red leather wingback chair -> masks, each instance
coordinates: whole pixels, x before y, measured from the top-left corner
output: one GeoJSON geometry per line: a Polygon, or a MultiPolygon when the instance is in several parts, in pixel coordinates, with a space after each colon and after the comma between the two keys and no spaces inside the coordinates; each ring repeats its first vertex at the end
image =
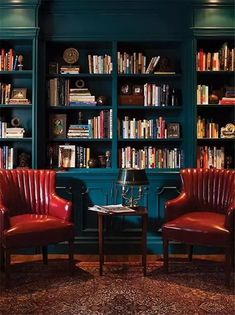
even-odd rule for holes
{"type": "Polygon", "coordinates": [[[74,226],[71,222],[71,202],[59,197],[55,192],[55,179],[56,173],[52,170],[40,170],[24,169],[6,170],[0,169],[0,228],[1,270],[5,269],[6,279],[6,286],[10,276],[10,266],[11,254],[13,250],[21,248],[42,247],[43,262],[47,264],[47,245],[51,243],[56,243],[64,241],[69,241],[69,270],[72,271],[73,259],[73,250],[74,226]]]}
{"type": "Polygon", "coordinates": [[[182,190],[180,194],[177,198],[167,201],[165,207],[165,222],[162,228],[164,260],[164,266],[167,273],[168,271],[168,241],[175,241],[185,243],[189,245],[189,259],[192,260],[192,255],[193,245],[211,246],[224,248],[225,252],[225,264],[226,284],[229,285],[230,279],[231,266],[233,261],[233,253],[235,198],[235,170],[205,169],[185,169],[180,172],[182,183],[182,190]]]}

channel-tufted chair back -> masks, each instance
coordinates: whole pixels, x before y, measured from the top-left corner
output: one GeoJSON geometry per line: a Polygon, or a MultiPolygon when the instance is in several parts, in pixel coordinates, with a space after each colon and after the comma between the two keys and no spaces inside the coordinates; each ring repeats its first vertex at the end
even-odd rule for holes
{"type": "Polygon", "coordinates": [[[183,169],[180,173],[183,186],[182,189],[182,193],[185,193],[187,197],[191,202],[191,211],[208,211],[221,213],[225,214],[228,210],[228,205],[235,201],[235,172],[230,170],[220,169],[183,169]]]}
{"type": "Polygon", "coordinates": [[[55,191],[55,172],[50,170],[42,170],[22,169],[6,170],[0,169],[0,204],[4,204],[8,208],[10,216],[13,216],[23,214],[28,214],[32,213],[37,214],[41,214],[45,215],[49,214],[49,207],[50,197],[55,191]]]}

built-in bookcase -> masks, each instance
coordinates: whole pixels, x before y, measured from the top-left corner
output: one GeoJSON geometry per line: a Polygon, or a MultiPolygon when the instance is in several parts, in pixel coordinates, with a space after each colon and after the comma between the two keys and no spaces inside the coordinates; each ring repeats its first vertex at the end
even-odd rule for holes
{"type": "Polygon", "coordinates": [[[34,40],[30,38],[29,39],[21,38],[9,39],[5,38],[1,40],[0,49],[0,136],[0,167],[10,169],[23,166],[34,167],[34,153],[33,141],[34,133],[33,128],[35,99],[34,78],[35,74],[34,63],[34,40]]]}
{"type": "Polygon", "coordinates": [[[197,111],[197,167],[234,168],[234,162],[235,136],[234,132],[235,124],[235,92],[234,81],[235,59],[235,49],[234,40],[230,38],[197,39],[196,67],[197,73],[197,91],[196,95],[197,111]]]}
{"type": "Polygon", "coordinates": [[[75,160],[69,167],[76,168],[103,167],[115,169],[123,167],[128,167],[152,169],[178,169],[184,166],[184,125],[182,113],[184,102],[182,83],[184,79],[181,67],[182,49],[180,41],[149,42],[141,41],[115,41],[105,42],[93,41],[55,42],[46,42],[46,79],[48,124],[47,137],[47,145],[45,159],[45,165],[55,168],[60,167],[60,153],[62,145],[74,146],[70,148],[75,152],[75,160]],[[64,129],[61,136],[51,137],[51,120],[59,115],[62,119],[64,129]],[[63,59],[64,51],[69,48],[75,48],[79,54],[79,58],[76,64],[69,66],[63,59]],[[87,94],[89,91],[89,96],[85,102],[81,102],[81,93],[87,94]],[[76,128],[78,124],[80,129],[71,136],[71,129],[76,128]],[[104,65],[106,56],[108,60],[108,65],[104,65]],[[80,96],[75,95],[78,91],[80,96]],[[74,70],[79,73],[70,72],[74,70]],[[82,127],[88,131],[81,130],[82,127]],[[88,163],[91,158],[92,162],[88,163]]]}

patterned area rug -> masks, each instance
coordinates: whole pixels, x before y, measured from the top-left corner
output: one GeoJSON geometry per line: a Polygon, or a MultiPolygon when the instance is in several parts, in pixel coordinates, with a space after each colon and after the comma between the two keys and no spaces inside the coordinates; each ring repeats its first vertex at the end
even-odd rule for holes
{"type": "Polygon", "coordinates": [[[62,314],[67,315],[72,314],[97,315],[101,314],[110,315],[120,315],[139,314],[143,315],[162,314],[170,315],[175,314],[230,314],[235,314],[234,286],[228,290],[224,285],[224,276],[223,269],[220,263],[211,263],[197,260],[192,263],[181,261],[171,263],[169,275],[164,274],[161,261],[149,264],[147,277],[143,277],[141,268],[137,263],[125,264],[119,263],[105,264],[104,269],[104,275],[100,278],[98,263],[91,263],[77,262],[73,278],[67,275],[68,266],[66,260],[50,260],[48,265],[44,265],[40,262],[30,262],[12,265],[12,288],[5,290],[1,283],[0,314],[4,315],[29,314],[62,314]]]}

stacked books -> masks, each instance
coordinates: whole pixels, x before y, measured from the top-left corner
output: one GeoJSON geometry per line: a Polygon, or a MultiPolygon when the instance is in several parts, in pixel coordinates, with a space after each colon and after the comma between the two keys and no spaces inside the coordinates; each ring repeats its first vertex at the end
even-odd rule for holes
{"type": "Polygon", "coordinates": [[[10,98],[8,104],[22,104],[22,105],[26,104],[30,104],[30,103],[29,99],[19,98],[18,99],[14,98],[10,98]]]}
{"type": "Polygon", "coordinates": [[[70,107],[72,105],[78,106],[76,105],[96,105],[95,96],[91,94],[88,88],[70,88],[69,91],[69,103],[70,107]]]}
{"type": "Polygon", "coordinates": [[[226,90],[224,98],[223,96],[219,103],[222,105],[235,105],[235,87],[231,86],[233,87],[226,87],[226,90]]]}
{"type": "Polygon", "coordinates": [[[22,138],[24,137],[25,129],[20,127],[8,127],[10,128],[6,128],[5,133],[5,138],[22,138]]]}
{"type": "Polygon", "coordinates": [[[71,125],[70,125],[67,133],[67,137],[70,138],[91,138],[92,136],[92,126],[89,124],[73,124],[71,125]]]}
{"type": "Polygon", "coordinates": [[[80,66],[70,66],[64,65],[66,66],[61,66],[60,71],[61,74],[79,74],[80,72],[80,66]]]}

